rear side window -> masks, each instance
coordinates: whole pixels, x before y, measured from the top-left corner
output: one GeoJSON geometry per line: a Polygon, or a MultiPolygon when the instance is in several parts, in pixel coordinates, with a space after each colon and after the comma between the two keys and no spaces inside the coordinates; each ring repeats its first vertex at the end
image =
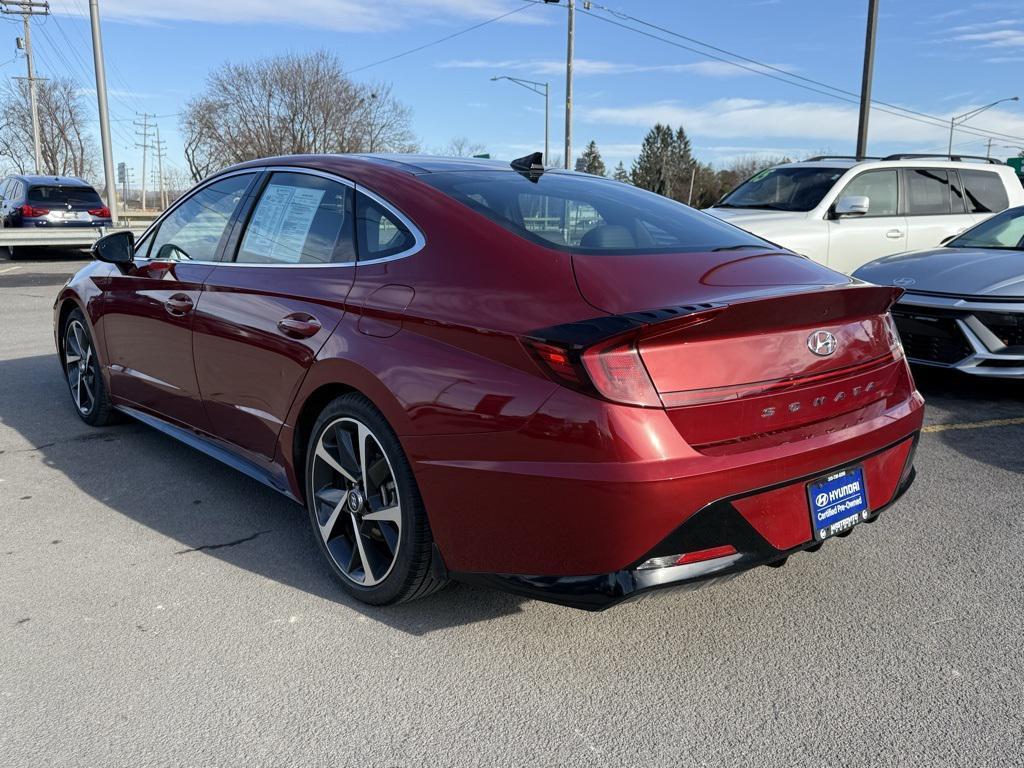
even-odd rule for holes
{"type": "Polygon", "coordinates": [[[935,169],[907,169],[906,175],[908,203],[907,208],[908,215],[923,215],[946,214],[951,213],[949,176],[947,171],[935,169]]]}
{"type": "Polygon", "coordinates": [[[970,170],[961,170],[960,175],[969,212],[974,213],[992,213],[1004,210],[1008,207],[1009,202],[1005,188],[999,175],[991,172],[970,170]]]}
{"type": "Polygon", "coordinates": [[[421,179],[513,233],[540,245],[582,253],[613,253],[618,254],[693,251],[740,247],[772,247],[766,241],[708,215],[656,194],[622,183],[590,176],[547,172],[534,180],[514,171],[474,171],[424,174],[421,179]]]}
{"type": "Polygon", "coordinates": [[[894,170],[864,172],[854,178],[844,189],[840,197],[853,196],[865,196],[869,198],[869,207],[866,217],[895,216],[898,211],[898,172],[894,170]]]}
{"type": "Polygon", "coordinates": [[[212,261],[216,257],[220,242],[232,217],[239,206],[252,179],[254,174],[245,174],[226,178],[212,183],[193,194],[169,213],[160,224],[149,250],[149,257],[162,260],[183,260],[212,261]]]}
{"type": "Polygon", "coordinates": [[[402,221],[384,206],[360,191],[356,196],[357,232],[359,259],[363,261],[385,258],[401,253],[414,247],[416,241],[412,233],[402,221]]]}
{"type": "Polygon", "coordinates": [[[249,221],[236,261],[243,263],[294,264],[322,264],[355,261],[353,191],[350,187],[322,177],[297,173],[279,172],[273,174],[262,192],[249,221]]]}
{"type": "Polygon", "coordinates": [[[28,204],[45,206],[64,205],[78,205],[99,207],[103,205],[101,198],[93,188],[85,187],[54,185],[36,185],[29,188],[27,199],[28,204]]]}

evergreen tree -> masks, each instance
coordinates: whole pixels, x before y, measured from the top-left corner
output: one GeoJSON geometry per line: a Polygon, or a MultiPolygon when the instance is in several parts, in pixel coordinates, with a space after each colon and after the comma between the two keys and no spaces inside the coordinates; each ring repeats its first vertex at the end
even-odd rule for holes
{"type": "Polygon", "coordinates": [[[671,177],[670,168],[672,156],[672,150],[675,138],[669,126],[658,123],[645,136],[638,157],[634,160],[631,173],[632,183],[641,188],[665,195],[669,193],[671,186],[671,177]]]}
{"type": "Polygon", "coordinates": [[[630,175],[626,170],[622,161],[620,161],[614,170],[613,175],[614,180],[627,183],[631,183],[630,175]]]}
{"type": "Polygon", "coordinates": [[[637,186],[677,200],[685,201],[689,190],[689,181],[694,160],[690,142],[682,126],[675,131],[668,125],[659,124],[654,126],[644,139],[639,156],[633,163],[632,182],[637,186]]]}
{"type": "Polygon", "coordinates": [[[606,176],[606,167],[602,159],[595,141],[591,140],[578,160],[576,166],[576,170],[590,174],[600,176],[606,176]]]}

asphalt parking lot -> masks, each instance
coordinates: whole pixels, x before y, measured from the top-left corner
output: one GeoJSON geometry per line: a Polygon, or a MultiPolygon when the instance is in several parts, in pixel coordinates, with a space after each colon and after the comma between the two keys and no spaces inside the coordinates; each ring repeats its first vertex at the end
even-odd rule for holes
{"type": "Polygon", "coordinates": [[[762,568],[700,592],[676,592],[595,615],[459,585],[421,602],[388,609],[369,609],[341,595],[322,564],[302,510],[259,484],[137,423],[92,430],[76,418],[52,348],[51,305],[57,289],[80,262],[54,257],[0,263],[0,766],[316,765],[321,766],[705,766],[1024,766],[1024,385],[921,375],[918,381],[930,407],[917,458],[918,483],[882,520],[775,569],[762,568]]]}

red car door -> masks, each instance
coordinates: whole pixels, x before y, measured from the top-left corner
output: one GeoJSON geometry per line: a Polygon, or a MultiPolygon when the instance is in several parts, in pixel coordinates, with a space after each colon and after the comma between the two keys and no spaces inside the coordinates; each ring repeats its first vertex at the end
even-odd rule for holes
{"type": "Polygon", "coordinates": [[[330,175],[298,169],[268,173],[256,194],[247,223],[237,225],[222,263],[206,278],[202,300],[195,315],[194,350],[198,383],[213,433],[260,457],[273,457],[277,438],[296,393],[317,354],[343,317],[354,274],[354,192],[351,184],[330,175]]]}
{"type": "Polygon", "coordinates": [[[203,281],[208,277],[229,230],[230,223],[257,174],[252,172],[229,176],[202,187],[175,206],[143,240],[137,250],[135,263],[106,279],[101,326],[107,352],[111,395],[178,423],[205,430],[209,427],[199,393],[192,353],[192,327],[195,310],[201,301],[203,281]]]}

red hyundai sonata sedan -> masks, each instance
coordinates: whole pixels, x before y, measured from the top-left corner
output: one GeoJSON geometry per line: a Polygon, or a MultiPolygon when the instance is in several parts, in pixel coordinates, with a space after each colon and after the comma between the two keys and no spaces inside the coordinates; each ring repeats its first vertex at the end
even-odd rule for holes
{"type": "Polygon", "coordinates": [[[75,408],[88,424],[103,425],[122,412],[185,442],[303,503],[328,566],[348,593],[369,604],[388,604],[428,595],[452,577],[581,608],[600,609],[648,590],[697,583],[783,560],[876,517],[909,487],[923,410],[888,311],[900,290],[862,284],[693,209],[619,182],[540,167],[537,155],[510,164],[417,156],[287,156],[251,162],[215,174],[184,196],[138,239],[118,232],[97,242],[94,261],[69,281],[55,303],[55,335],[75,408]]]}

